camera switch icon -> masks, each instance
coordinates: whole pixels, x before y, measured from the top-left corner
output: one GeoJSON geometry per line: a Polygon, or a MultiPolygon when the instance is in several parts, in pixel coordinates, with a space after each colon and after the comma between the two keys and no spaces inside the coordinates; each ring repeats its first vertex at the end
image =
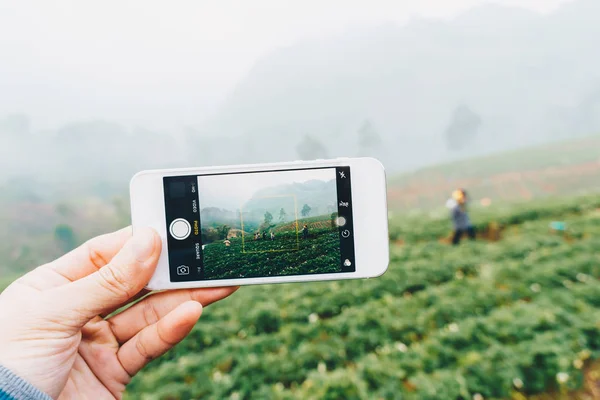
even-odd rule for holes
{"type": "Polygon", "coordinates": [[[184,275],[188,275],[190,274],[190,270],[188,266],[184,265],[182,265],[177,267],[177,275],[183,276],[184,275]]]}

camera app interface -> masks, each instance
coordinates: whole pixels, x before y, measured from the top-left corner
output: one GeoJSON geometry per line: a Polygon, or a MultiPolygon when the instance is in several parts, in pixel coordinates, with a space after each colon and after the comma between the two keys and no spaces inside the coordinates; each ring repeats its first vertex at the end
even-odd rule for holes
{"type": "Polygon", "coordinates": [[[324,168],[169,177],[163,178],[170,271],[171,282],[339,273],[355,272],[350,167],[324,168]]]}

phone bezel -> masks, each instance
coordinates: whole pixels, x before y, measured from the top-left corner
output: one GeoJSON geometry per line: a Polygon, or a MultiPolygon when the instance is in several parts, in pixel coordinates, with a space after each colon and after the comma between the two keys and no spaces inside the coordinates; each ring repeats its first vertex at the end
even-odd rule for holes
{"type": "Polygon", "coordinates": [[[301,161],[278,163],[158,170],[150,170],[137,173],[130,182],[131,211],[133,228],[147,226],[157,230],[162,240],[163,250],[160,256],[157,268],[146,288],[153,290],[247,285],[257,284],[303,282],[367,278],[380,276],[386,271],[389,263],[389,245],[385,171],[381,163],[373,158],[346,158],[330,160],[301,161]],[[349,166],[351,170],[351,178],[354,230],[355,258],[356,271],[330,274],[303,275],[180,282],[170,282],[167,248],[167,232],[163,186],[163,177],[170,176],[215,174],[237,172],[244,172],[329,167],[349,166]]]}

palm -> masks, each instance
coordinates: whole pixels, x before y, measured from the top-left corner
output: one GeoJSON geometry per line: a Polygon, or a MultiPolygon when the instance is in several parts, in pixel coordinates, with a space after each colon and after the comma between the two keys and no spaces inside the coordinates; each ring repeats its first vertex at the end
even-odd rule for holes
{"type": "Polygon", "coordinates": [[[160,245],[146,263],[151,266],[131,265],[142,262],[126,252],[128,248],[123,246],[131,234],[127,230],[97,238],[54,262],[38,268],[8,287],[0,296],[0,364],[4,365],[51,396],[63,399],[82,398],[107,399],[120,399],[131,378],[152,359],[161,355],[185,337],[199,318],[203,306],[230,295],[236,288],[225,288],[182,290],[152,294],[114,316],[106,317],[128,303],[147,294],[142,288],[148,282],[160,253],[160,245]],[[104,291],[100,295],[95,292],[98,286],[104,291]],[[11,308],[14,304],[22,305],[19,309],[11,308]]]}
{"type": "Polygon", "coordinates": [[[69,372],[66,384],[59,399],[92,398],[104,399],[109,398],[121,398],[126,386],[131,378],[119,362],[118,355],[119,343],[111,330],[108,321],[101,320],[99,321],[92,321],[84,326],[81,339],[76,351],[72,367],[69,372]]]}

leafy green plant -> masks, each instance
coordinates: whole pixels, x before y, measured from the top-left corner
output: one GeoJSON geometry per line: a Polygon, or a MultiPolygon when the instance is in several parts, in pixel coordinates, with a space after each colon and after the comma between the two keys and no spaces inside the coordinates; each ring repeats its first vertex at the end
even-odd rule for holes
{"type": "Polygon", "coordinates": [[[600,357],[600,215],[596,209],[597,199],[585,198],[569,202],[531,204],[529,212],[524,206],[489,213],[487,218],[510,224],[501,241],[466,243],[456,248],[438,242],[439,220],[424,218],[407,221],[391,221],[394,226],[411,226],[417,234],[407,237],[402,245],[392,245],[390,269],[382,278],[363,281],[345,281],[243,288],[232,297],[207,309],[200,322],[186,340],[135,378],[129,389],[129,397],[146,399],[231,398],[243,399],[260,398],[287,399],[326,398],[387,399],[471,399],[478,394],[486,398],[507,398],[518,393],[523,396],[554,390],[567,390],[581,386],[585,367],[589,361],[600,357]],[[576,237],[557,236],[548,231],[549,222],[558,217],[567,222],[570,230],[580,232],[576,237]]]}

